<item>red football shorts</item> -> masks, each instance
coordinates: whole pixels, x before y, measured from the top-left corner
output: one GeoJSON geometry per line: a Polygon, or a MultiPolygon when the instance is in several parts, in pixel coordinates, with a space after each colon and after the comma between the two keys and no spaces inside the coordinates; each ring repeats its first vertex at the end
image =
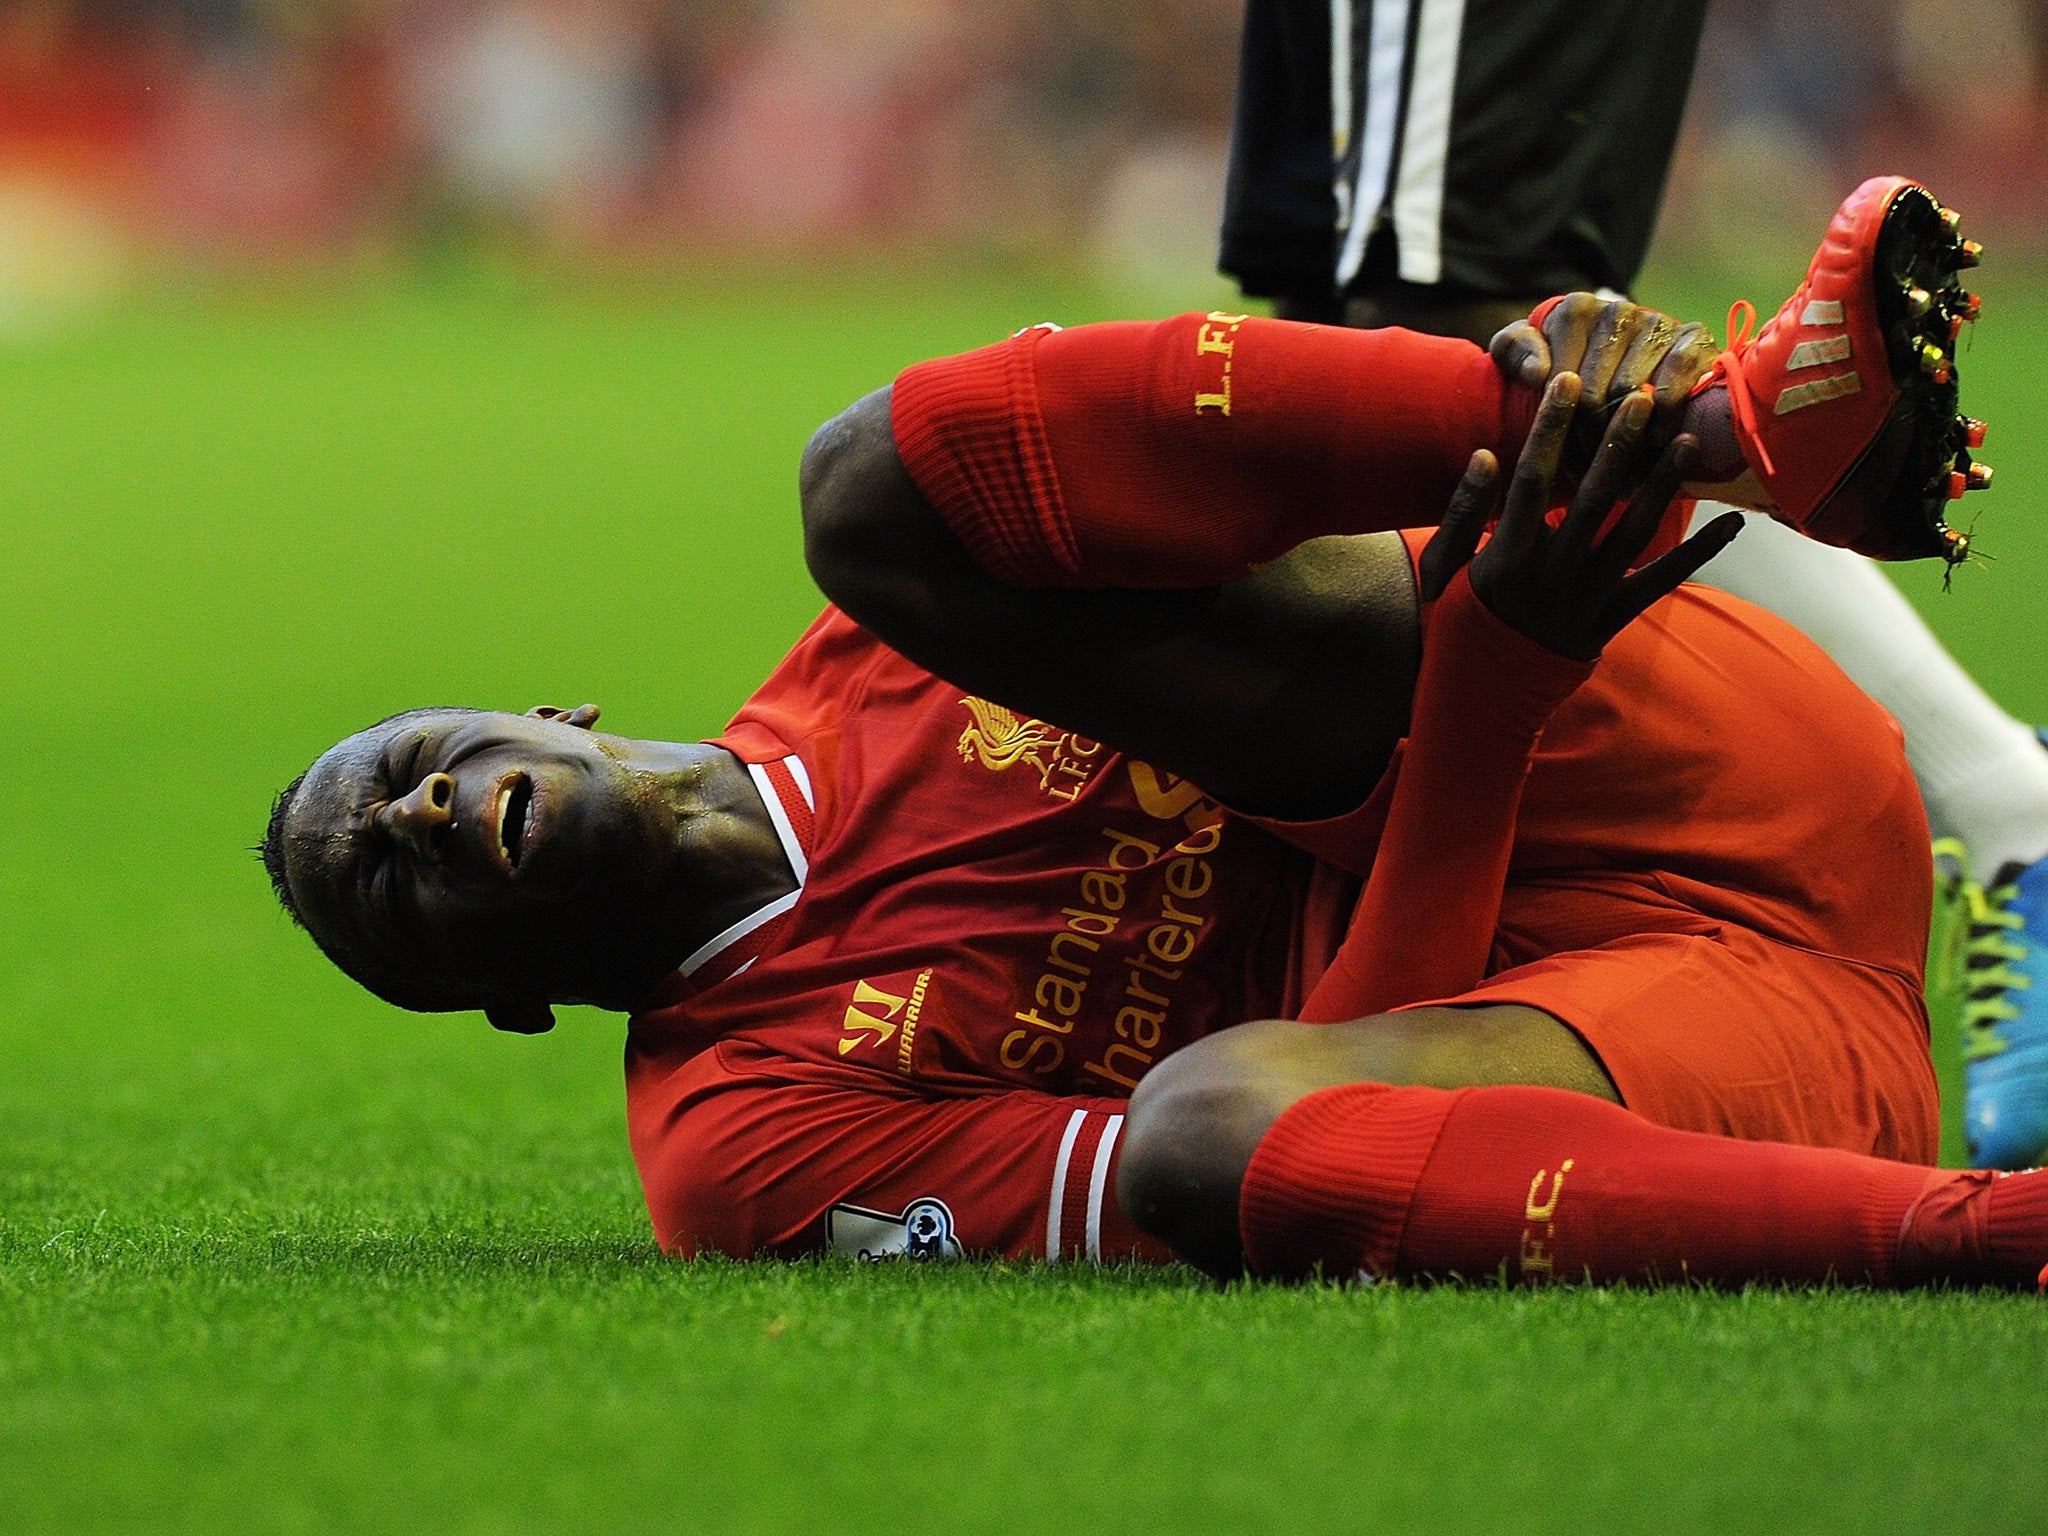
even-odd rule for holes
{"type": "MultiPolygon", "coordinates": [[[[1939,1151],[1939,1114],[1922,989],[1895,971],[1782,943],[1734,923],[1703,923],[1697,933],[1658,931],[1669,910],[1639,908],[1625,891],[1519,890],[1513,922],[1546,931],[1589,924],[1616,929],[1619,937],[1588,947],[1555,952],[1497,972],[1477,988],[1441,1002],[1459,1006],[1515,1003],[1542,1010],[1571,1028],[1597,1056],[1629,1108],[1661,1125],[1728,1136],[1847,1149],[1900,1160],[1933,1163],[1939,1151]]],[[[1512,950],[1517,937],[1504,926],[1503,938],[1512,950]]]]}
{"type": "MultiPolygon", "coordinates": [[[[1672,1127],[1933,1162],[1939,1121],[1923,988],[1932,877],[1926,820],[1895,723],[1801,634],[1763,611],[1713,590],[1687,585],[1623,632],[1546,727],[1517,820],[1515,852],[1486,981],[1440,1005],[1524,1004],[1555,1016],[1588,1043],[1633,1111],[1672,1127]]],[[[1368,871],[1390,798],[1386,782],[1356,812],[1321,823],[1266,825],[1329,862],[1357,873],[1368,871]]],[[[1428,913],[1414,913],[1412,942],[1428,943],[1428,913]]]]}

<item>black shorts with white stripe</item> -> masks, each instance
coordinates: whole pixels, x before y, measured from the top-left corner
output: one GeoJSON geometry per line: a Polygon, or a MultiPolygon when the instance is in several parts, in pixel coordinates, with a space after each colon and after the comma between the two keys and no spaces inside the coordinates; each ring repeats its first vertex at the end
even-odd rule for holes
{"type": "Polygon", "coordinates": [[[1219,264],[1251,295],[1288,298],[1307,308],[1406,284],[1483,297],[1534,297],[1576,289],[1626,291],[1637,274],[1654,227],[1698,48],[1704,0],[1247,0],[1219,264]]]}

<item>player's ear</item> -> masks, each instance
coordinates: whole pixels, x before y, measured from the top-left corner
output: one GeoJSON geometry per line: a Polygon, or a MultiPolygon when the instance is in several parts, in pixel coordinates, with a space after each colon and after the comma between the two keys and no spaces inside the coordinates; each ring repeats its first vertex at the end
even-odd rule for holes
{"type": "Polygon", "coordinates": [[[542,1034],[551,1031],[555,1023],[551,1007],[543,1002],[494,1003],[485,1008],[486,1018],[493,1027],[501,1031],[530,1035],[542,1034]]]}
{"type": "Polygon", "coordinates": [[[567,710],[552,706],[537,706],[527,711],[529,717],[556,721],[580,729],[590,729],[600,717],[600,708],[593,703],[586,703],[567,710]]]}

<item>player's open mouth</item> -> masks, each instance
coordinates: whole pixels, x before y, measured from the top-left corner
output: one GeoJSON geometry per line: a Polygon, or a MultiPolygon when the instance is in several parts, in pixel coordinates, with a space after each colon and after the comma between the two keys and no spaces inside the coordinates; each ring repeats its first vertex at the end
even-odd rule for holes
{"type": "Polygon", "coordinates": [[[526,853],[533,817],[533,782],[526,773],[516,773],[499,786],[496,804],[496,817],[498,850],[508,868],[517,872],[526,853]]]}

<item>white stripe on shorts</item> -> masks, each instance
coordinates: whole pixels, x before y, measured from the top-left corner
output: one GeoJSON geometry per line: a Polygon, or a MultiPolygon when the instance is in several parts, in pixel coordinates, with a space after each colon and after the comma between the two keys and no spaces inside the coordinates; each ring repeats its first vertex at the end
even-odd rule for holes
{"type": "Polygon", "coordinates": [[[1114,1148],[1125,1117],[1119,1114],[1110,1116],[1096,1151],[1091,1176],[1087,1209],[1085,1253],[1089,1262],[1099,1264],[1101,1259],[1100,1223],[1107,1178],[1114,1148]]]}
{"type": "Polygon", "coordinates": [[[1088,1111],[1078,1108],[1071,1115],[1059,1147],[1053,1172],[1048,1210],[1046,1256],[1047,1263],[1058,1263],[1061,1258],[1061,1232],[1065,1190],[1071,1156],[1075,1142],[1088,1116],[1088,1111]]]}

